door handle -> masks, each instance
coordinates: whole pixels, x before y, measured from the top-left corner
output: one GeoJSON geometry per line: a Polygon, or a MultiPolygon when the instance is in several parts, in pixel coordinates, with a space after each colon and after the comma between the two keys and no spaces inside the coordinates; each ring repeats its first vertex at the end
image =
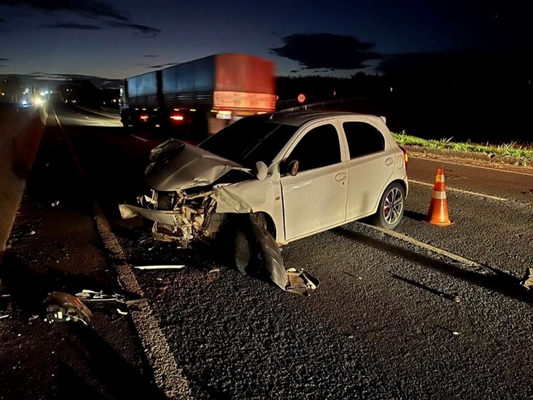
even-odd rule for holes
{"type": "Polygon", "coordinates": [[[389,165],[393,164],[394,161],[392,157],[389,158],[388,157],[385,161],[385,163],[387,166],[391,166],[389,165]]]}
{"type": "Polygon", "coordinates": [[[344,172],[342,172],[335,175],[335,180],[339,182],[344,180],[345,179],[346,179],[347,174],[344,172]]]}

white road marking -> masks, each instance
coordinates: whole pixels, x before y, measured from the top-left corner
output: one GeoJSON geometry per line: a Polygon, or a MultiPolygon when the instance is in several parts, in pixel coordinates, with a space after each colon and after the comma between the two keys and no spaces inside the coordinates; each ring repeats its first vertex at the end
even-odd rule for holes
{"type": "Polygon", "coordinates": [[[150,141],[149,140],[138,136],[133,134],[130,134],[130,136],[131,136],[142,141],[146,142],[150,141]]]}
{"type": "MultiPolygon", "coordinates": [[[[446,190],[448,190],[465,194],[477,196],[500,201],[508,201],[508,199],[499,197],[476,192],[459,189],[454,188],[447,186],[446,185],[446,190]]],[[[435,185],[415,180],[413,180],[409,179],[409,183],[411,183],[432,187],[435,185]]]]}
{"type": "Polygon", "coordinates": [[[533,177],[533,171],[530,173],[515,171],[496,168],[481,166],[471,164],[448,161],[430,159],[423,157],[418,157],[413,155],[409,155],[409,158],[413,158],[422,160],[449,164],[469,167],[488,170],[508,173],[521,175],[533,177]]]}
{"type": "MultiPolygon", "coordinates": [[[[193,399],[188,381],[179,368],[168,343],[157,321],[153,316],[153,312],[149,303],[145,301],[137,304],[130,311],[131,316],[145,348],[145,354],[152,367],[157,386],[162,389],[170,399],[193,399]]],[[[93,213],[95,217],[98,230],[105,247],[113,254],[113,259],[122,261],[115,265],[121,285],[126,292],[138,294],[141,298],[144,297],[142,291],[133,271],[132,265],[126,262],[127,258],[116,237],[112,232],[109,223],[97,201],[94,200],[92,206],[93,213]]]]}
{"type": "MultiPolygon", "coordinates": [[[[165,337],[155,318],[149,303],[145,301],[137,304],[129,311],[144,348],[146,356],[152,368],[157,386],[163,390],[166,396],[172,399],[193,399],[187,378],[183,374],[176,361],[165,337]]],[[[95,218],[98,231],[106,248],[111,252],[113,260],[117,261],[115,265],[120,285],[128,292],[144,297],[139,284],[134,274],[132,265],[126,262],[127,258],[116,237],[112,232],[110,225],[98,202],[93,199],[92,204],[92,211],[95,218]]],[[[80,163],[56,114],[53,110],[55,118],[67,144],[71,156],[81,176],[85,175],[80,163]]]]}
{"type": "Polygon", "coordinates": [[[401,240],[414,245],[444,256],[468,266],[486,269],[490,269],[488,267],[477,262],[468,259],[456,254],[440,248],[433,246],[410,237],[404,234],[394,231],[389,230],[384,228],[368,225],[369,227],[378,231],[382,233],[401,240]]]}

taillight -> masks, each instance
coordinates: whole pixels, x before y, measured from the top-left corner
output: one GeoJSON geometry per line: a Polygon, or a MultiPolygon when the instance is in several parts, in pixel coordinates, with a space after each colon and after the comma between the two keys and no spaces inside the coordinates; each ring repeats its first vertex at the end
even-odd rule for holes
{"type": "Polygon", "coordinates": [[[400,146],[401,150],[403,151],[405,167],[407,168],[409,159],[408,153],[407,153],[406,149],[400,146]]]}
{"type": "Polygon", "coordinates": [[[174,113],[170,115],[170,119],[173,121],[177,122],[181,122],[184,121],[184,114],[174,113]]]}
{"type": "Polygon", "coordinates": [[[140,120],[144,122],[148,121],[149,117],[147,114],[141,114],[139,117],[140,120]]]}

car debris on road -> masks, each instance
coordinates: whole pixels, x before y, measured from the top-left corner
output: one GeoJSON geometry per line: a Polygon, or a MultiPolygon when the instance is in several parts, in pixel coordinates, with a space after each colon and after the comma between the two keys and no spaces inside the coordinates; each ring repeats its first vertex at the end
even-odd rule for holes
{"type": "Polygon", "coordinates": [[[533,268],[526,268],[526,270],[522,279],[519,284],[523,286],[523,287],[529,291],[532,289],[533,285],[533,268]]]}
{"type": "Polygon", "coordinates": [[[111,294],[106,294],[101,291],[97,291],[86,289],[84,289],[80,292],[74,296],[83,302],[116,302],[127,305],[130,305],[141,302],[147,300],[144,298],[134,299],[130,300],[126,300],[126,296],[117,293],[111,294]]]}
{"type": "Polygon", "coordinates": [[[265,266],[270,275],[270,279],[278,286],[284,290],[308,296],[310,292],[318,287],[319,282],[303,270],[297,271],[294,267],[286,270],[282,258],[280,249],[272,235],[261,225],[257,219],[256,215],[252,214],[250,216],[253,231],[261,247],[263,257],[265,266]]]}
{"type": "MultiPolygon", "coordinates": [[[[46,301],[47,305],[46,309],[47,313],[44,319],[50,323],[71,321],[74,322],[81,322],[85,325],[88,325],[93,315],[91,311],[85,303],[119,303],[127,306],[147,300],[143,298],[127,300],[125,296],[116,293],[112,294],[106,294],[101,291],[96,291],[87,289],[83,289],[82,291],[73,295],[63,292],[52,292],[48,294],[46,301]]],[[[129,313],[116,307],[117,313],[122,316],[129,313]]]]}
{"type": "Polygon", "coordinates": [[[46,302],[47,301],[48,304],[46,308],[47,312],[45,319],[49,323],[70,321],[77,322],[82,322],[84,325],[88,325],[92,317],[92,313],[86,305],[81,300],[74,296],[63,292],[52,292],[48,294],[46,302]]]}
{"type": "Polygon", "coordinates": [[[141,270],[149,270],[168,269],[181,269],[185,268],[185,265],[147,265],[145,266],[134,266],[134,268],[141,270]]]}

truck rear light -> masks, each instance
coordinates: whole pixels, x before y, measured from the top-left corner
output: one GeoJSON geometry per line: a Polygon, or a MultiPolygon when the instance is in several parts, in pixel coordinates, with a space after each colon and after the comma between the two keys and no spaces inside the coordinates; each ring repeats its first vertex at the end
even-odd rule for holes
{"type": "Polygon", "coordinates": [[[170,119],[173,121],[178,122],[184,121],[184,115],[182,114],[174,113],[170,115],[170,119]]]}
{"type": "Polygon", "coordinates": [[[144,122],[148,121],[149,117],[147,114],[141,114],[139,117],[140,120],[144,122]]]}

